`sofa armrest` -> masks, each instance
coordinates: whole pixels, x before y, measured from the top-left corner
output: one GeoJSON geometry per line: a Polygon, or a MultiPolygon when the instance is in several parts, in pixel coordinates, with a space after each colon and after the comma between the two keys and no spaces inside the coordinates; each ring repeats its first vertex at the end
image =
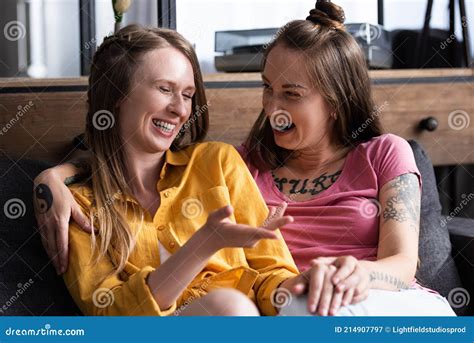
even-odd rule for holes
{"type": "Polygon", "coordinates": [[[450,238],[452,245],[452,255],[456,264],[463,286],[468,292],[470,296],[470,301],[468,313],[469,315],[473,315],[474,311],[474,219],[446,217],[445,219],[450,236],[450,238]]]}

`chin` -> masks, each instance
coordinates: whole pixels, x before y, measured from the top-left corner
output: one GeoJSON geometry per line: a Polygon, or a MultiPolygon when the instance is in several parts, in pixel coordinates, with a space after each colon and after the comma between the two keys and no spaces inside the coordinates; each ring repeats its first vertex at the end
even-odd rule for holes
{"type": "Polygon", "coordinates": [[[294,150],[296,149],[298,145],[295,141],[294,139],[289,139],[285,137],[274,137],[274,140],[277,146],[288,150],[294,150]]]}
{"type": "Polygon", "coordinates": [[[279,148],[281,148],[291,151],[295,150],[298,148],[293,144],[279,144],[277,141],[276,144],[279,148]]]}
{"type": "Polygon", "coordinates": [[[170,149],[172,142],[173,141],[167,142],[159,142],[155,140],[151,141],[149,141],[147,145],[146,143],[146,151],[149,153],[159,153],[164,152],[170,149]]]}

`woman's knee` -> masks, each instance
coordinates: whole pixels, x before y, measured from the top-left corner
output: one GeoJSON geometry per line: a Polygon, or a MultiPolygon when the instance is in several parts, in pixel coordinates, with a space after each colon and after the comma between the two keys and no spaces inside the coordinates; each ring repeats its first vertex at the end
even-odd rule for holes
{"type": "Polygon", "coordinates": [[[219,289],[212,291],[202,298],[203,302],[202,306],[205,306],[210,315],[223,316],[259,316],[259,312],[256,306],[248,297],[238,290],[224,288],[226,289],[219,289]]]}

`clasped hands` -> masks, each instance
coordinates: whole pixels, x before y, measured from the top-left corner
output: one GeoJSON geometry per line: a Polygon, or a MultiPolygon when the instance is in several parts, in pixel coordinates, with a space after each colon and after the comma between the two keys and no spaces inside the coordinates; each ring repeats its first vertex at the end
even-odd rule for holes
{"type": "Polygon", "coordinates": [[[352,256],[342,256],[338,257],[319,257],[311,261],[311,267],[295,277],[284,281],[279,288],[286,288],[296,297],[307,293],[307,301],[308,311],[313,314],[318,314],[322,316],[331,315],[335,315],[340,308],[350,304],[354,304],[366,299],[368,295],[370,287],[370,279],[368,270],[357,259],[352,256]]]}

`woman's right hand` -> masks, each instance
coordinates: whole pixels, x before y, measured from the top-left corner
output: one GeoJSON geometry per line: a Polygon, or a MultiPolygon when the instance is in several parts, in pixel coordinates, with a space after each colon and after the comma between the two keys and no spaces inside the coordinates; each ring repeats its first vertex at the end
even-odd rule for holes
{"type": "Polygon", "coordinates": [[[232,247],[241,247],[248,248],[253,247],[262,239],[277,239],[278,237],[274,231],[294,221],[292,216],[283,216],[287,206],[284,202],[279,208],[270,207],[270,213],[262,226],[258,227],[254,227],[243,224],[236,224],[230,221],[229,217],[233,212],[233,208],[230,206],[223,207],[209,214],[206,224],[200,229],[205,231],[207,238],[212,250],[217,251],[223,248],[232,247]]]}
{"type": "Polygon", "coordinates": [[[87,232],[91,232],[91,226],[89,220],[82,212],[79,206],[68,188],[52,168],[44,171],[35,178],[34,183],[33,201],[34,205],[36,220],[43,245],[49,258],[52,262],[58,275],[63,273],[67,270],[68,260],[68,241],[69,221],[71,216],[78,225],[87,232]]]}

